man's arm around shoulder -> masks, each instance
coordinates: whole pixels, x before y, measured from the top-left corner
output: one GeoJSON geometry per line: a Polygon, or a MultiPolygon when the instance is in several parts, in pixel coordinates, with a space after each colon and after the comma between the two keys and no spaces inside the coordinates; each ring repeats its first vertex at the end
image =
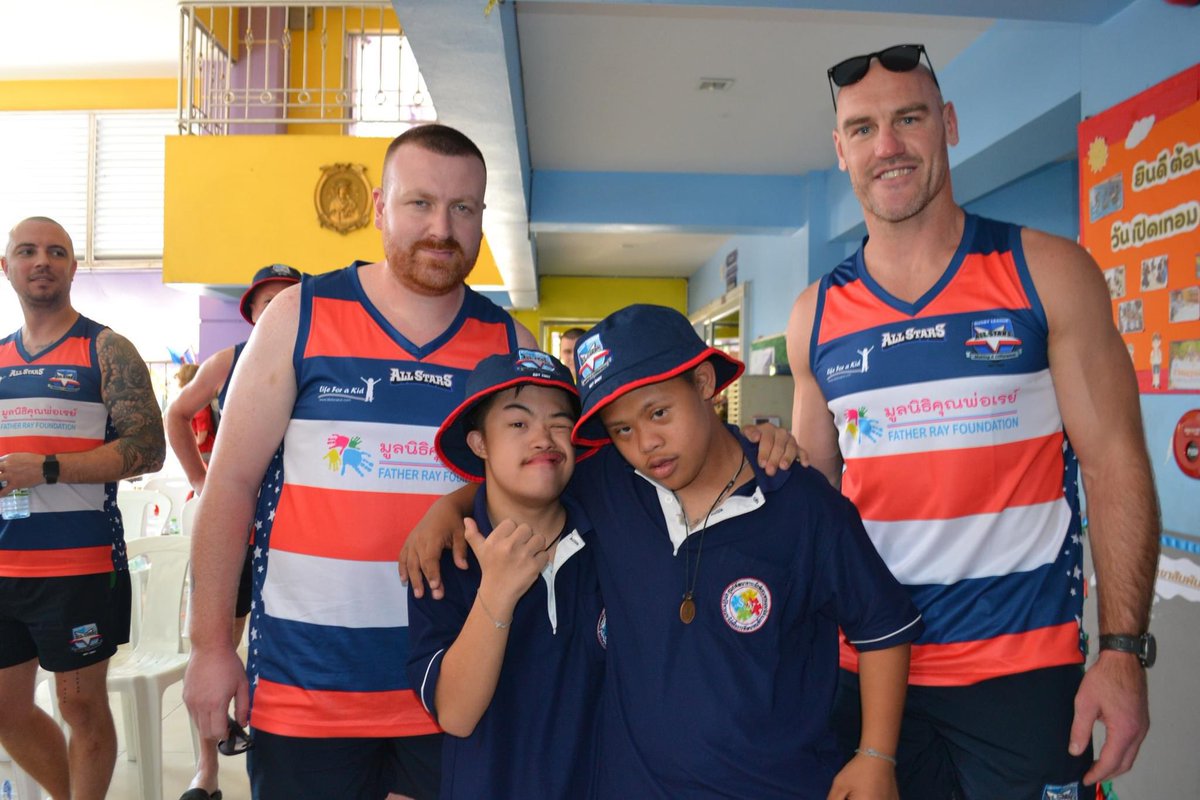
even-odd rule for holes
{"type": "Polygon", "coordinates": [[[826,400],[812,372],[809,357],[819,285],[815,283],[807,288],[794,303],[786,330],[787,355],[794,382],[792,432],[806,456],[810,465],[822,472],[833,486],[840,487],[843,460],[838,445],[838,433],[835,422],[826,404],[826,400]]]}

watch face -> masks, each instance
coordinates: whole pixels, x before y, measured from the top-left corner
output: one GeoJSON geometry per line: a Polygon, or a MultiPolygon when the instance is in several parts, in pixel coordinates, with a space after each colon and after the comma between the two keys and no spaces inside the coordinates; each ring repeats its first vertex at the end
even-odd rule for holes
{"type": "Polygon", "coordinates": [[[1147,633],[1142,636],[1142,651],[1140,656],[1143,666],[1147,668],[1151,667],[1155,664],[1157,656],[1157,647],[1156,640],[1153,634],[1147,633]]]}

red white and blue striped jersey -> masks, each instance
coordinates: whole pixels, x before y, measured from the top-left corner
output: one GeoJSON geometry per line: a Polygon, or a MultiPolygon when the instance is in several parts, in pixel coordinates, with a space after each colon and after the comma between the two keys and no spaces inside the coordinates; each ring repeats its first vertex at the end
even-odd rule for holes
{"type": "MultiPolygon", "coordinates": [[[[96,337],[107,327],[81,316],[60,340],[33,357],[25,349],[19,331],[0,340],[0,456],[12,453],[65,454],[89,451],[115,439],[117,435],[102,398],[100,370],[96,350],[96,337]]],[[[101,484],[40,484],[31,490],[31,516],[25,519],[0,520],[0,577],[57,577],[103,573],[126,568],[122,524],[116,505],[116,482],[101,484]]]]}
{"type": "MultiPolygon", "coordinates": [[[[1047,353],[1048,324],[1025,263],[1019,227],[967,214],[962,241],[942,278],[914,304],[893,297],[868,274],[861,249],[820,281],[809,361],[836,423],[844,465],[841,489],[856,505],[879,553],[922,611],[926,632],[913,646],[909,683],[921,685],[966,685],[999,676],[1082,661],[1081,626],[1083,591],[1076,463],[1058,409],[1047,353]]],[[[842,666],[856,671],[857,653],[843,642],[842,666]]]]}
{"type": "Polygon", "coordinates": [[[463,484],[436,456],[432,440],[443,419],[465,399],[465,378],[481,358],[516,347],[515,325],[507,312],[468,288],[460,312],[444,333],[421,348],[406,340],[371,303],[360,284],[357,265],[302,281],[298,336],[293,356],[298,395],[282,444],[261,485],[255,524],[254,597],[248,670],[254,688],[252,725],[273,734],[300,737],[391,737],[429,734],[439,730],[411,688],[404,669],[408,659],[408,598],[396,571],[396,558],[409,532],[436,498],[463,484]]]}

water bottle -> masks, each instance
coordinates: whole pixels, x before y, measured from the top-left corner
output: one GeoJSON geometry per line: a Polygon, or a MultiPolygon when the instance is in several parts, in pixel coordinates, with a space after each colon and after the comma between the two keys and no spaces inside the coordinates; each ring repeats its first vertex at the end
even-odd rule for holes
{"type": "Polygon", "coordinates": [[[14,800],[14,786],[10,780],[6,779],[0,787],[0,800],[14,800]]]}
{"type": "Polygon", "coordinates": [[[6,520],[12,520],[28,518],[31,513],[30,499],[31,495],[30,489],[15,489],[10,495],[0,499],[0,517],[6,520]]]}
{"type": "Polygon", "coordinates": [[[179,534],[181,531],[180,525],[177,517],[172,516],[169,519],[164,529],[164,534],[170,535],[179,534]]]}

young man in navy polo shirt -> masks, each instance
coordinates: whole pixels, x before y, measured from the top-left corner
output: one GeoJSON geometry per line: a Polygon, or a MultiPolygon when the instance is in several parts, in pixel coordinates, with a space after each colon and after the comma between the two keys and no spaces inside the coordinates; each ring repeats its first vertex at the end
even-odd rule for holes
{"type": "Polygon", "coordinates": [[[447,553],[445,600],[409,598],[410,681],[444,730],[441,798],[515,797],[582,798],[590,796],[597,708],[604,674],[604,617],[593,552],[592,529],[580,507],[568,498],[558,501],[576,466],[570,433],[579,414],[579,399],[569,370],[546,353],[524,349],[483,359],[467,380],[467,399],[442,423],[434,442],[442,462],[466,481],[482,482],[465,535],[472,552],[467,572],[450,569],[447,553]],[[491,520],[506,520],[493,528],[491,520]]]}
{"type": "MultiPolygon", "coordinates": [[[[638,305],[611,314],[577,342],[576,359],[584,410],[573,435],[577,445],[615,444],[580,465],[568,493],[582,502],[595,528],[597,566],[605,600],[609,657],[600,721],[595,791],[600,798],[895,798],[894,756],[907,679],[908,643],[923,630],[917,610],[877,556],[852,505],[816,471],[796,465],[770,476],[755,464],[753,445],[712,413],[712,398],[742,373],[741,363],[704,344],[681,314],[665,307],[638,305]],[[828,721],[838,675],[838,626],[859,650],[869,686],[858,755],[844,766],[828,721]]],[[[415,531],[414,551],[442,537],[415,531]]]]}

